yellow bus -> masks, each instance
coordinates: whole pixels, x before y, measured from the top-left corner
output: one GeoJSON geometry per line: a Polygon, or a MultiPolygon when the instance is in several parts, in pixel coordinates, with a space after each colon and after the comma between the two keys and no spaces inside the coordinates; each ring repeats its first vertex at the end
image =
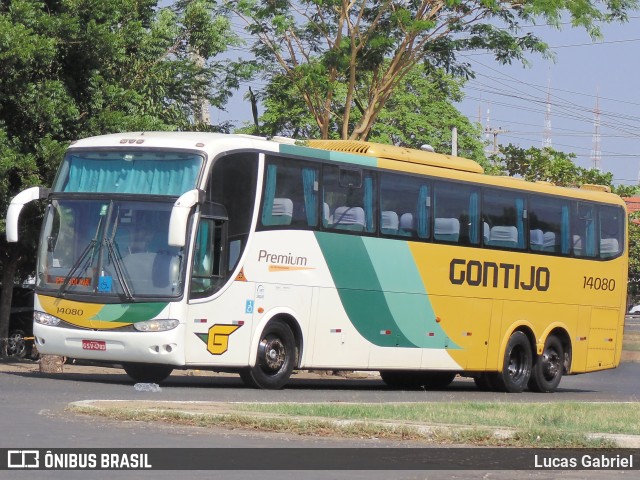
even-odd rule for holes
{"type": "Polygon", "coordinates": [[[617,367],[620,360],[627,284],[626,214],[624,201],[603,187],[561,188],[542,182],[531,183],[512,178],[489,176],[473,161],[435,153],[364,142],[268,140],[256,137],[202,133],[120,133],[81,140],[69,146],[52,189],[32,188],[13,198],[7,217],[7,240],[18,240],[18,218],[23,204],[42,197],[48,202],[39,246],[34,324],[35,343],[40,352],[121,364],[135,381],[163,381],[176,367],[238,372],[246,384],[260,388],[283,388],[294,369],[375,370],[389,386],[405,388],[444,388],[458,375],[473,377],[479,389],[554,392],[563,376],[617,367]]]}

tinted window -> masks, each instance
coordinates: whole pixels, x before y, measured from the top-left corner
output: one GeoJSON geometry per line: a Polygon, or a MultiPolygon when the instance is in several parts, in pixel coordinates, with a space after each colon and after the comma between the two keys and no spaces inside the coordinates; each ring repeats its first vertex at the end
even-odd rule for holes
{"type": "Polygon", "coordinates": [[[499,190],[486,190],[483,196],[482,214],[483,226],[483,233],[485,244],[492,247],[521,249],[525,249],[525,230],[524,226],[525,204],[524,200],[520,194],[499,190]]]}
{"type": "Polygon", "coordinates": [[[318,225],[318,193],[319,169],[313,164],[274,157],[268,157],[266,170],[262,212],[260,220],[263,226],[275,226],[314,227],[318,225]]]}
{"type": "Polygon", "coordinates": [[[531,196],[529,200],[528,210],[529,222],[529,246],[532,251],[554,252],[555,253],[569,254],[571,249],[569,223],[570,225],[570,206],[569,202],[565,200],[538,196],[531,196]]]}
{"type": "Polygon", "coordinates": [[[377,228],[374,196],[375,180],[371,172],[329,165],[325,165],[323,169],[323,225],[327,228],[346,231],[374,233],[377,228]]]}
{"type": "Polygon", "coordinates": [[[430,237],[431,223],[431,212],[430,183],[421,178],[401,175],[383,173],[381,177],[380,196],[380,230],[382,235],[393,235],[426,239],[430,237]]]}
{"type": "Polygon", "coordinates": [[[477,245],[480,243],[481,230],[479,224],[479,196],[478,189],[460,184],[445,182],[435,182],[434,189],[434,215],[433,238],[438,241],[477,245]]]}

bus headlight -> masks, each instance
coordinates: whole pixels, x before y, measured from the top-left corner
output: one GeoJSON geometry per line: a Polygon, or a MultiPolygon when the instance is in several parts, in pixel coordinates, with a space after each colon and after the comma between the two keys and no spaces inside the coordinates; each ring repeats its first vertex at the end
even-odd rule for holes
{"type": "Polygon", "coordinates": [[[179,325],[179,321],[175,319],[154,319],[152,320],[144,321],[142,322],[134,323],[134,328],[139,331],[146,332],[158,332],[167,331],[175,328],[179,325]]]}
{"type": "Polygon", "coordinates": [[[40,311],[35,310],[34,313],[34,321],[40,324],[50,326],[58,326],[61,321],[61,319],[57,317],[47,313],[40,311]]]}

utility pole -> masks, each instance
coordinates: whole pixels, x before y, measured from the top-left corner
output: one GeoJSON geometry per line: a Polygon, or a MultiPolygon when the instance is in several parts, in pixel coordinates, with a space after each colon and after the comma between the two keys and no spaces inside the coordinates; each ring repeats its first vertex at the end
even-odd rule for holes
{"type": "Polygon", "coordinates": [[[547,93],[546,108],[544,131],[543,138],[543,142],[542,144],[543,148],[552,148],[552,141],[551,137],[552,133],[551,124],[551,112],[550,89],[550,79],[549,81],[547,93]]]}
{"type": "Polygon", "coordinates": [[[497,138],[498,134],[504,133],[508,133],[510,131],[506,129],[498,128],[494,128],[486,127],[484,131],[485,135],[492,135],[493,137],[493,150],[489,150],[487,153],[491,154],[495,154],[499,153],[498,149],[497,138]]]}
{"type": "Polygon", "coordinates": [[[596,105],[594,111],[594,126],[593,143],[593,147],[591,152],[592,168],[596,170],[600,171],[601,152],[600,141],[600,116],[601,112],[599,106],[599,91],[596,97],[596,105]]]}

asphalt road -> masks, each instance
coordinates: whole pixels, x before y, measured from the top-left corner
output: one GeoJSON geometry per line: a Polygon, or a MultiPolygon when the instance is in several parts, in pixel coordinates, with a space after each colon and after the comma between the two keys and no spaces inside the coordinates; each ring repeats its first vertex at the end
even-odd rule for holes
{"type": "MultiPolygon", "coordinates": [[[[365,402],[468,401],[487,400],[500,402],[593,401],[637,401],[640,397],[640,364],[624,363],[618,369],[564,378],[558,391],[553,394],[502,394],[478,391],[471,380],[458,379],[445,391],[404,391],[388,388],[378,378],[352,379],[295,375],[287,389],[277,391],[264,391],[245,388],[236,376],[215,376],[206,372],[189,375],[173,375],[163,384],[160,392],[138,392],[122,370],[66,367],[64,374],[43,376],[27,364],[21,364],[19,369],[7,369],[5,363],[0,374],[0,448],[104,448],[108,447],[139,448],[181,447],[188,448],[216,447],[221,448],[274,447],[413,447],[425,445],[415,442],[319,438],[237,431],[164,426],[137,422],[119,422],[79,416],[64,411],[69,402],[93,399],[210,401],[365,402]]],[[[290,472],[260,471],[260,477],[268,479],[309,478],[478,478],[479,472],[353,472],[290,472]]],[[[69,479],[78,478],[133,478],[130,472],[0,472],[0,479],[41,478],[69,479]]],[[[523,478],[585,478],[585,472],[533,472],[518,472],[523,478]]],[[[174,479],[176,471],[135,472],[135,478],[174,479]]],[[[207,471],[207,478],[247,478],[248,472],[226,471],[217,476],[207,471]]],[[[513,472],[488,471],[485,478],[513,478],[513,472]]],[[[202,478],[198,472],[180,472],[181,479],[202,478]]],[[[608,472],[606,478],[616,478],[630,472],[608,472]]],[[[590,478],[605,478],[590,472],[590,478]]]]}

